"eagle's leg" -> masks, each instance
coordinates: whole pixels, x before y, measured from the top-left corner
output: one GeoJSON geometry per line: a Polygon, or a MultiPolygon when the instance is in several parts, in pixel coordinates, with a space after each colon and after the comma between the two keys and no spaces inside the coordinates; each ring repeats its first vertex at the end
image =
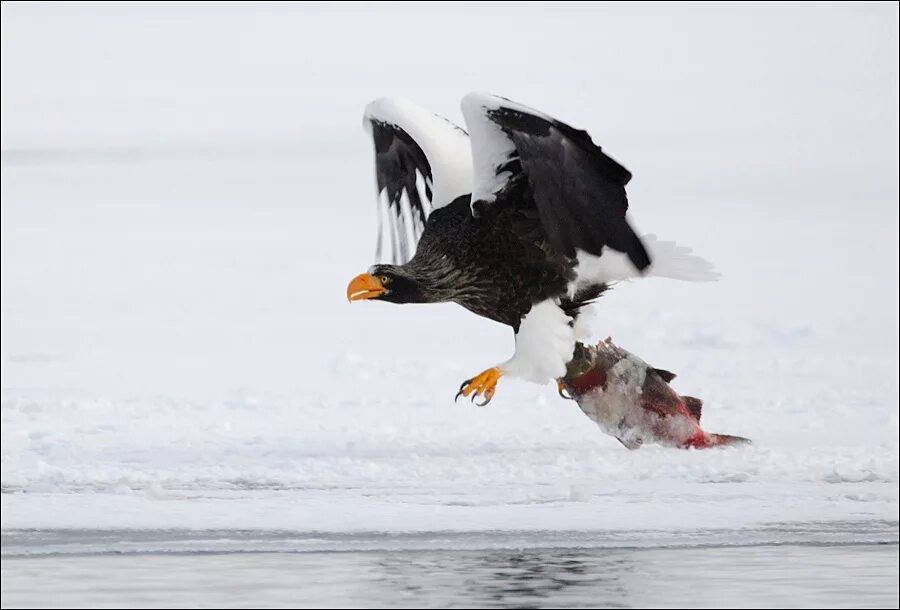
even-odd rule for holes
{"type": "Polygon", "coordinates": [[[463,382],[454,400],[458,399],[460,395],[468,397],[471,393],[471,398],[474,403],[479,406],[483,406],[489,403],[495,392],[497,382],[504,372],[500,367],[493,367],[484,371],[478,375],[463,382]],[[482,402],[475,402],[475,399],[480,396],[484,398],[482,402]]]}
{"type": "Polygon", "coordinates": [[[576,346],[575,334],[570,316],[563,310],[555,299],[546,299],[533,305],[528,313],[524,315],[515,330],[516,350],[512,358],[503,363],[484,371],[475,377],[463,382],[456,397],[472,395],[473,403],[478,396],[484,399],[478,404],[483,406],[491,400],[495,392],[497,382],[501,376],[507,375],[543,384],[552,379],[562,379],[566,374],[566,363],[571,360],[576,346]]]}

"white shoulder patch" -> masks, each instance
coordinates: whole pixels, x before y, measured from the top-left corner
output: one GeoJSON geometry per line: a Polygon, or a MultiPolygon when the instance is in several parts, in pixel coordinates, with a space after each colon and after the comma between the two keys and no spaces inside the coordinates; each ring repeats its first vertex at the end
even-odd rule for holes
{"type": "Polygon", "coordinates": [[[548,299],[534,305],[522,320],[516,339],[516,351],[512,358],[500,367],[509,375],[539,383],[543,383],[563,376],[566,371],[566,365],[572,357],[575,345],[575,332],[570,324],[570,319],[553,299],[548,299]]]}
{"type": "Polygon", "coordinates": [[[472,142],[473,178],[474,182],[473,186],[472,201],[493,202],[498,192],[502,190],[510,177],[510,173],[497,171],[515,154],[515,146],[498,125],[489,118],[487,112],[507,104],[508,100],[480,92],[474,92],[466,95],[461,102],[461,107],[472,142]]]}

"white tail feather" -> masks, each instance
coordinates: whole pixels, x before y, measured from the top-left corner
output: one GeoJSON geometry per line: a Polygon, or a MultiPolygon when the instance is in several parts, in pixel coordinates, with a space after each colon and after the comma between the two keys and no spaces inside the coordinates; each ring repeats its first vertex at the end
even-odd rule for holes
{"type": "Polygon", "coordinates": [[[662,241],[652,234],[642,237],[642,240],[650,255],[652,263],[650,267],[645,271],[645,275],[697,282],[717,281],[721,275],[715,270],[713,263],[693,253],[691,248],[679,245],[672,241],[662,241]]]}
{"type": "Polygon", "coordinates": [[[573,291],[582,285],[601,282],[603,283],[649,276],[699,282],[716,281],[721,275],[714,270],[714,265],[705,259],[692,253],[690,248],[679,245],[672,241],[661,241],[653,234],[642,236],[642,241],[650,256],[652,263],[642,274],[633,266],[626,255],[607,248],[599,258],[579,250],[578,255],[577,279],[570,287],[573,291]]]}

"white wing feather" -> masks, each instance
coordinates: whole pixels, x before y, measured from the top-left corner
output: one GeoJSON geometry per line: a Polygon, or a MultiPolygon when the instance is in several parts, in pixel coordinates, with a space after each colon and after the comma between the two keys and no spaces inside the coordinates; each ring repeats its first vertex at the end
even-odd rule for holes
{"type": "Polygon", "coordinates": [[[432,174],[432,208],[436,209],[445,206],[460,196],[472,193],[472,154],[468,134],[450,121],[423,108],[405,99],[384,97],[375,100],[366,107],[364,115],[364,127],[371,131],[371,121],[375,120],[397,126],[408,134],[421,148],[428,160],[432,174]]]}

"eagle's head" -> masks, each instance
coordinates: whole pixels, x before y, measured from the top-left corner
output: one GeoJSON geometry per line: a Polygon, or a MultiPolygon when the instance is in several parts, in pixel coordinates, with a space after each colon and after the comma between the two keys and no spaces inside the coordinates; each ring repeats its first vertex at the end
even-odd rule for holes
{"type": "Polygon", "coordinates": [[[347,296],[350,301],[369,299],[398,303],[422,303],[431,301],[420,282],[406,269],[402,266],[382,264],[371,267],[368,272],[356,276],[349,284],[347,290],[347,296]]]}

